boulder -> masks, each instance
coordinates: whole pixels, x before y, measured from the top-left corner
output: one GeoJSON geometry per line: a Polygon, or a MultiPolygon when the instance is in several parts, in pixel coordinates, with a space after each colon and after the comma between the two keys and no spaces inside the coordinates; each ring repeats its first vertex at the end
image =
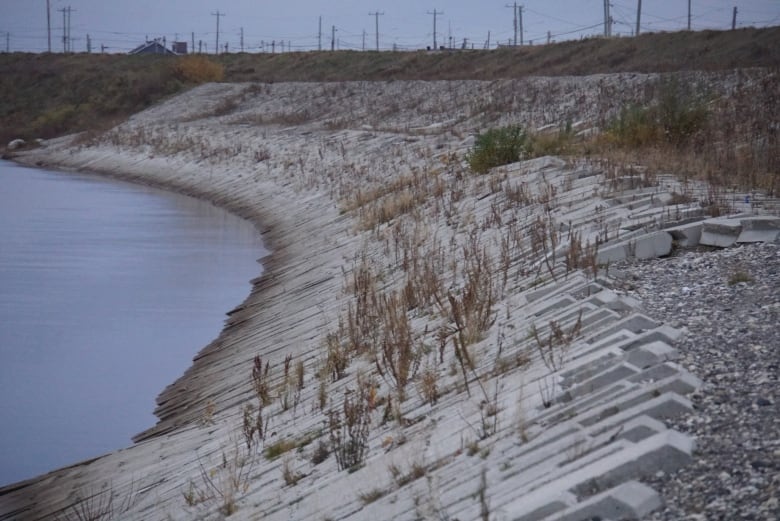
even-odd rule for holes
{"type": "Polygon", "coordinates": [[[15,150],[21,148],[22,148],[26,145],[26,141],[22,139],[15,139],[8,143],[7,148],[9,150],[15,150]]]}

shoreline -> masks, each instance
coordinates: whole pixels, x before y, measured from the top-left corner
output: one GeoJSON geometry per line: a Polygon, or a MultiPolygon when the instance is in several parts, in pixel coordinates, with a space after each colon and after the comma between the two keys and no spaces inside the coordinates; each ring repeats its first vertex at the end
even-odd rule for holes
{"type": "MultiPolygon", "coordinates": [[[[194,353],[188,362],[191,366],[194,359],[199,358],[207,347],[220,339],[233,324],[233,316],[243,309],[252,305],[253,298],[258,298],[255,294],[264,283],[266,275],[272,278],[271,268],[279,262],[267,243],[271,233],[267,226],[264,230],[259,212],[246,212],[240,216],[239,211],[227,205],[214,203],[213,195],[202,193],[193,193],[183,186],[170,184],[163,181],[145,178],[120,170],[107,170],[83,168],[61,164],[48,164],[42,160],[32,161],[25,155],[16,155],[5,160],[25,167],[40,168],[58,171],[67,174],[86,174],[166,191],[173,194],[184,195],[206,202],[250,223],[261,240],[267,254],[254,260],[262,269],[247,280],[251,288],[239,302],[222,312],[222,325],[215,338],[207,344],[196,347],[194,353]]],[[[146,433],[154,433],[161,418],[156,417],[156,423],[130,435],[131,444],[144,438],[146,433]]],[[[174,380],[164,388],[156,390],[156,399],[160,397],[168,387],[185,375],[174,375],[174,380]]],[[[74,463],[64,468],[72,467],[99,459],[102,455],[98,455],[81,462],[74,463]]],[[[113,450],[120,450],[128,447],[123,446],[113,450]]],[[[28,152],[36,153],[35,149],[28,152]]]]}
{"type": "Polygon", "coordinates": [[[289,237],[282,218],[273,216],[273,211],[267,210],[261,205],[254,206],[244,201],[231,200],[217,190],[211,192],[166,178],[165,165],[158,165],[157,172],[146,176],[141,171],[150,168],[140,163],[124,163],[116,158],[107,157],[102,160],[89,159],[84,162],[78,160],[70,150],[64,157],[55,155],[59,160],[41,159],[41,155],[50,158],[46,149],[34,149],[11,159],[20,164],[45,168],[56,168],[64,171],[89,173],[179,193],[206,201],[251,222],[262,239],[269,254],[258,260],[262,267],[262,273],[250,280],[251,289],[244,299],[231,309],[225,311],[225,324],[216,339],[198,349],[186,371],[158,393],[154,413],[158,420],[156,424],[132,436],[134,443],[170,432],[188,420],[177,421],[176,403],[171,406],[171,401],[175,401],[182,388],[188,388],[194,364],[216,353],[226,340],[246,319],[247,310],[263,305],[264,290],[278,282],[279,272],[290,260],[288,252],[292,245],[285,237],[289,237]],[[102,166],[103,161],[116,164],[109,166],[102,166]]]}

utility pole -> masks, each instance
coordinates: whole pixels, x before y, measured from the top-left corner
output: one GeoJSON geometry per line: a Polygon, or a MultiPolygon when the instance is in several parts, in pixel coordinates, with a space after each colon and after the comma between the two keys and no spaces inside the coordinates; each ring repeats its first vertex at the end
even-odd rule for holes
{"type": "Polygon", "coordinates": [[[67,24],[66,26],[67,21],[66,8],[63,8],[58,10],[58,11],[62,12],[63,16],[63,34],[62,38],[63,46],[63,53],[67,53],[67,24]]]}
{"type": "Polygon", "coordinates": [[[362,51],[365,51],[366,47],[366,33],[365,28],[362,32],[362,51]]]}
{"type": "Polygon", "coordinates": [[[216,35],[215,54],[219,54],[219,29],[220,17],[225,16],[225,14],[218,11],[216,12],[211,14],[216,17],[216,35]]]}
{"type": "Polygon", "coordinates": [[[48,45],[48,52],[51,53],[51,19],[50,0],[47,0],[46,9],[47,7],[47,25],[48,45]]]}
{"type": "Polygon", "coordinates": [[[336,50],[335,49],[335,37],[336,29],[334,24],[332,27],[331,50],[332,51],[336,50]]]}
{"type": "Polygon", "coordinates": [[[636,27],[635,35],[638,36],[640,35],[640,22],[641,18],[642,0],[638,0],[637,14],[636,27]]]}
{"type": "Polygon", "coordinates": [[[734,6],[733,8],[732,25],[731,29],[734,30],[735,30],[736,26],[736,21],[737,15],[738,9],[737,11],[737,6],[734,6]]]}
{"type": "Polygon", "coordinates": [[[688,0],[688,11],[687,26],[687,30],[690,31],[691,29],[691,0],[688,0]]]}
{"type": "Polygon", "coordinates": [[[191,46],[190,53],[195,53],[195,43],[194,32],[195,31],[191,32],[191,46]]]}
{"type": "Polygon", "coordinates": [[[611,37],[611,27],[612,21],[610,13],[610,9],[609,0],[604,0],[604,37],[611,37]]]}
{"type": "Polygon", "coordinates": [[[518,19],[520,34],[520,43],[521,47],[524,43],[523,30],[523,11],[524,7],[521,5],[517,7],[518,11],[518,19]]]}
{"type": "Polygon", "coordinates": [[[72,52],[71,33],[71,15],[72,9],[69,5],[67,8],[67,32],[68,52],[72,52]]]}
{"type": "Polygon", "coordinates": [[[240,52],[243,53],[244,51],[244,30],[242,26],[240,29],[240,52]]]}
{"type": "Polygon", "coordinates": [[[384,12],[380,12],[376,11],[378,12],[369,13],[369,16],[374,16],[375,18],[375,37],[376,51],[379,51],[379,16],[385,15],[384,14],[384,12]]]}
{"type": "Polygon", "coordinates": [[[89,34],[86,35],[87,47],[87,53],[90,53],[91,55],[92,50],[91,43],[91,39],[89,34]]]}
{"type": "Polygon", "coordinates": [[[513,46],[517,46],[518,25],[517,8],[517,4],[516,2],[512,5],[505,5],[506,8],[513,8],[513,17],[514,35],[513,46]]]}
{"type": "Polygon", "coordinates": [[[318,50],[321,51],[322,49],[322,16],[319,16],[319,21],[318,42],[318,50]]]}
{"type": "Polygon", "coordinates": [[[433,15],[433,49],[435,50],[437,49],[436,30],[436,26],[437,16],[445,13],[438,11],[435,8],[434,10],[431,14],[431,12],[426,13],[433,15]]]}
{"type": "Polygon", "coordinates": [[[550,44],[551,42],[551,32],[549,29],[547,32],[547,44],[550,44]]]}
{"type": "Polygon", "coordinates": [[[10,32],[6,31],[6,53],[10,53],[10,32]]]}

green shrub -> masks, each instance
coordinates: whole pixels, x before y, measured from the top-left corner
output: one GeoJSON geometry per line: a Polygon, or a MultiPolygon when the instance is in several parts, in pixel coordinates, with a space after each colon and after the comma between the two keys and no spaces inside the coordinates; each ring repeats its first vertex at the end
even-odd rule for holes
{"type": "Polygon", "coordinates": [[[491,168],[515,162],[525,158],[531,153],[531,141],[527,133],[520,126],[509,126],[490,130],[476,136],[475,142],[473,147],[466,157],[470,167],[475,173],[486,173],[491,168]]]}
{"type": "Polygon", "coordinates": [[[694,135],[704,129],[709,115],[707,108],[701,101],[681,95],[675,82],[662,84],[659,102],[655,105],[644,107],[634,105],[623,108],[619,116],[608,125],[606,134],[608,141],[620,146],[629,148],[661,145],[665,144],[679,146],[686,144],[694,135]]]}

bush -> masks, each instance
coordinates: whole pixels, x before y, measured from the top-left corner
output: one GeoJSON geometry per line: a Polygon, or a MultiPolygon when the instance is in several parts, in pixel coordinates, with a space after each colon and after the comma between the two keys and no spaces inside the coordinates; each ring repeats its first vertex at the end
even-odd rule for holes
{"type": "Polygon", "coordinates": [[[489,130],[477,136],[473,148],[466,157],[470,167],[475,173],[485,173],[492,168],[521,160],[528,156],[531,150],[531,141],[527,133],[520,126],[510,126],[489,130]]]}
{"type": "Polygon", "coordinates": [[[647,107],[631,106],[623,108],[619,116],[607,126],[607,140],[622,147],[640,147],[666,144],[680,146],[685,144],[698,132],[704,129],[708,116],[708,110],[702,102],[679,95],[676,83],[662,84],[660,98],[657,105],[647,107]]]}
{"type": "Polygon", "coordinates": [[[199,55],[190,55],[179,58],[174,65],[174,73],[179,80],[189,83],[201,83],[222,81],[224,77],[224,68],[221,64],[214,62],[203,56],[199,55]]]}

